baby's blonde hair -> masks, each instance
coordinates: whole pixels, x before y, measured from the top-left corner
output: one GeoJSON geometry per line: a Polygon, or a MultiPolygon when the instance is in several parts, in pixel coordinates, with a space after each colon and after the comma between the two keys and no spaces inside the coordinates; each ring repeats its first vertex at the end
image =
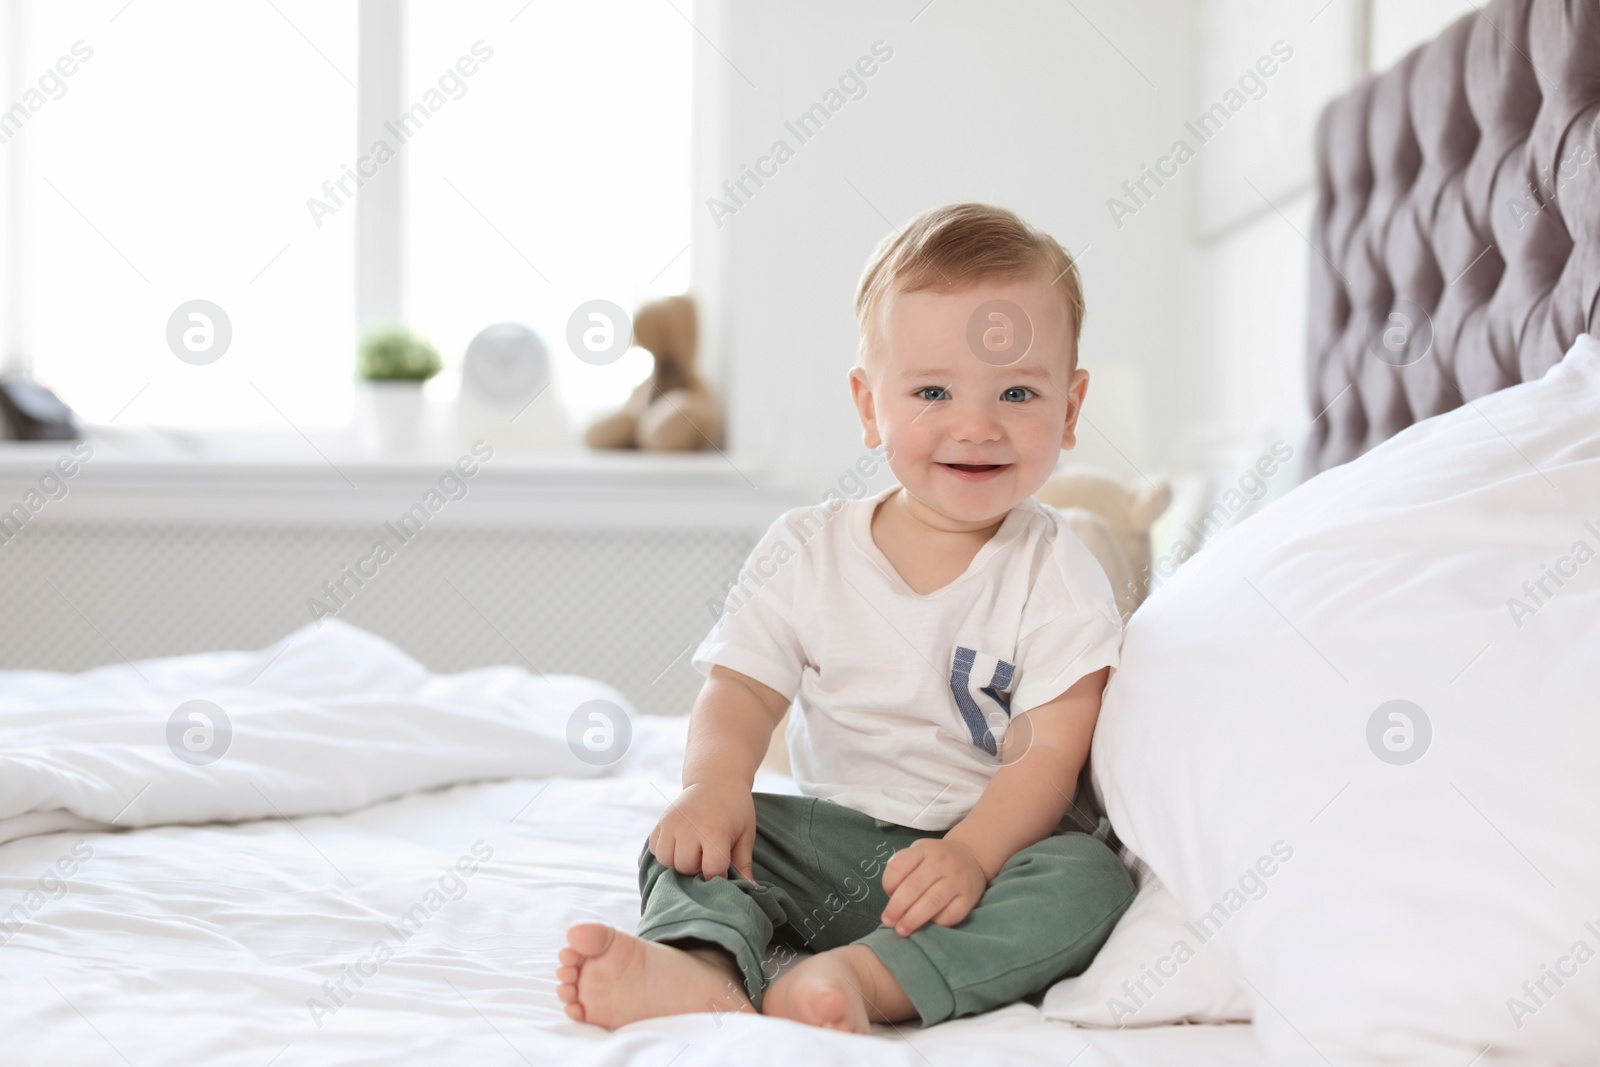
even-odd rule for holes
{"type": "Polygon", "coordinates": [[[1071,319],[1073,364],[1086,310],[1078,270],[1071,256],[1050,236],[1030,226],[1010,210],[980,203],[960,203],[933,209],[913,219],[904,229],[880,242],[859,282],[854,301],[859,333],[857,365],[866,369],[869,363],[874,317],[885,296],[892,290],[907,292],[930,290],[955,291],[991,278],[1013,279],[1037,275],[1048,276],[1065,301],[1071,319]]]}

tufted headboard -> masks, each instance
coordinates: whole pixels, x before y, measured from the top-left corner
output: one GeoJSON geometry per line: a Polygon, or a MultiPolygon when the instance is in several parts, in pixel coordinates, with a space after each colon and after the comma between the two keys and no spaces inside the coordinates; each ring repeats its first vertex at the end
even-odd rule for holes
{"type": "Polygon", "coordinates": [[[1357,86],[1325,107],[1317,129],[1317,190],[1308,310],[1309,403],[1314,417],[1309,459],[1316,471],[1347,461],[1411,424],[1488,393],[1542,375],[1581,333],[1600,330],[1600,0],[1494,0],[1406,56],[1396,67],[1357,86]]]}

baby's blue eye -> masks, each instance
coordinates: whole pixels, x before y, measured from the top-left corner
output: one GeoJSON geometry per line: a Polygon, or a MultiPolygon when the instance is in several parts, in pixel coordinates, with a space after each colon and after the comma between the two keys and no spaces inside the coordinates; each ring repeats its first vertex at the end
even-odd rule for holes
{"type": "MultiPolygon", "coordinates": [[[[1016,386],[1006,389],[1002,395],[1015,403],[1024,402],[1036,393],[1029,387],[1016,386]],[[1011,396],[1019,392],[1026,394],[1021,396],[1011,396]]],[[[938,396],[931,397],[924,395],[931,392],[942,394],[946,392],[945,387],[929,386],[916,391],[915,395],[929,403],[943,398],[938,396]]]]}

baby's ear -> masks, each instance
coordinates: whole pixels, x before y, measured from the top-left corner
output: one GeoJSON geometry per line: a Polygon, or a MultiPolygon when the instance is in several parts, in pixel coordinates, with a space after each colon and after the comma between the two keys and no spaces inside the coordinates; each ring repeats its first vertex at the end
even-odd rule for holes
{"type": "Polygon", "coordinates": [[[1128,520],[1133,528],[1142,531],[1148,531],[1171,503],[1172,491],[1168,483],[1162,482],[1155,485],[1145,484],[1134,491],[1127,512],[1128,520]]]}

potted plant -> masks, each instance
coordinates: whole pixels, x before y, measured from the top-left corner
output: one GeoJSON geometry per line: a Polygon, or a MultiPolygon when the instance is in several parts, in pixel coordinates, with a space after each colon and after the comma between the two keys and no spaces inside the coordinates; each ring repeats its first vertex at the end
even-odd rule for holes
{"type": "Polygon", "coordinates": [[[422,384],[442,370],[442,362],[436,349],[426,340],[401,327],[389,327],[373,332],[361,343],[358,368],[361,434],[368,449],[382,455],[413,455],[423,431],[422,384]]]}

